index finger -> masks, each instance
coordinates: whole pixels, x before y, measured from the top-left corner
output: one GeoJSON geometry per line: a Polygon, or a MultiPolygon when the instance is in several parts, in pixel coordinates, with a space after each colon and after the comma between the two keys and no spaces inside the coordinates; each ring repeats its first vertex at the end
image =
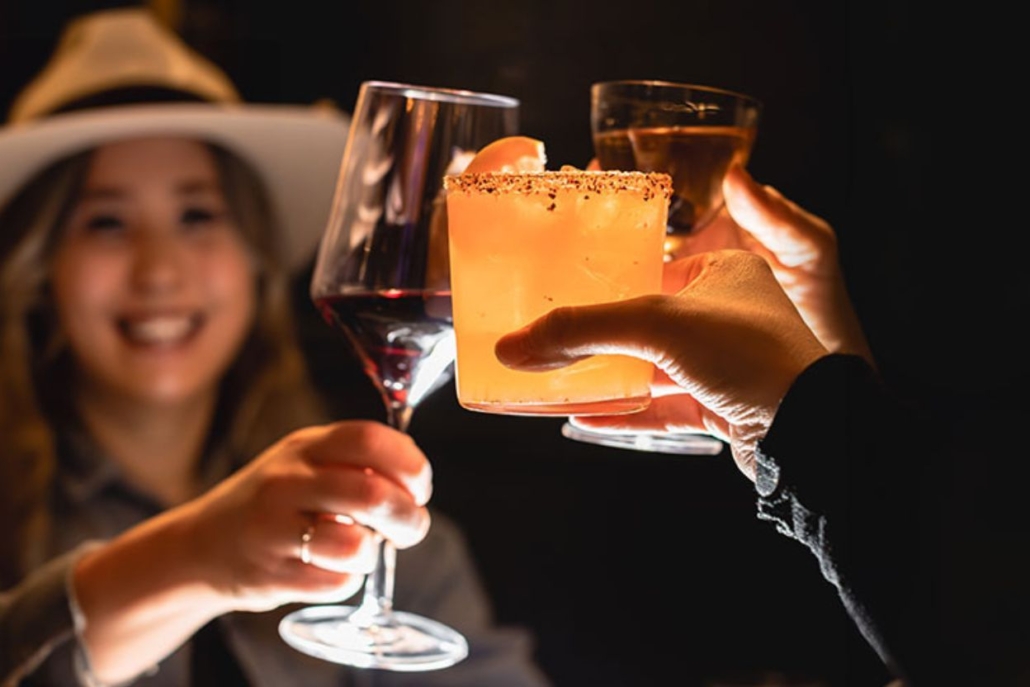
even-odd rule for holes
{"type": "Polygon", "coordinates": [[[556,308],[523,327],[500,338],[495,345],[495,355],[502,364],[516,369],[544,371],[566,366],[583,358],[599,354],[624,354],[657,363],[661,358],[659,350],[648,344],[656,339],[662,318],[655,316],[655,311],[662,309],[666,296],[649,295],[623,301],[581,306],[569,306],[556,308]]]}
{"type": "Polygon", "coordinates": [[[825,249],[826,242],[832,239],[833,231],[823,219],[806,211],[785,197],[772,187],[758,184],[740,165],[731,168],[724,179],[723,190],[727,209],[740,227],[753,236],[781,262],[788,266],[802,265],[811,260],[814,252],[825,249]]]}
{"type": "Polygon", "coordinates": [[[292,435],[305,459],[317,463],[342,465],[361,470],[371,469],[389,479],[410,492],[416,503],[421,506],[429,501],[432,491],[432,470],[429,461],[410,436],[381,423],[367,420],[345,420],[319,427],[303,430],[292,435]]]}

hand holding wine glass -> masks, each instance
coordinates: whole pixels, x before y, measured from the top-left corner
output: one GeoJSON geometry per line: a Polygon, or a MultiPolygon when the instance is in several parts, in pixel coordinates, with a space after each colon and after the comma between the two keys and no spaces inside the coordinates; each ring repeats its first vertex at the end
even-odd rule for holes
{"type": "Polygon", "coordinates": [[[421,541],[431,523],[426,505],[432,490],[431,470],[424,454],[405,436],[377,422],[360,419],[306,427],[284,437],[210,491],[175,511],[201,560],[207,561],[208,579],[218,598],[208,604],[212,609],[223,604],[227,610],[265,611],[289,602],[324,602],[345,600],[359,590],[364,573],[371,569],[374,549],[369,528],[389,533],[392,541],[405,548],[421,541]],[[285,531],[310,533],[309,541],[299,551],[296,536],[284,540],[270,534],[285,531]],[[345,511],[351,515],[346,518],[311,515],[345,511]]]}
{"type": "MultiPolygon", "coordinates": [[[[309,293],[326,321],[344,336],[382,396],[390,425],[405,432],[415,407],[447,379],[455,354],[451,312],[446,213],[441,184],[445,173],[462,171],[475,152],[492,140],[516,132],[519,102],[513,98],[467,91],[376,81],[361,84],[330,216],[317,258],[309,293]]],[[[280,626],[280,635],[295,648],[326,660],[358,666],[401,671],[433,670],[451,665],[466,657],[468,645],[462,634],[434,620],[392,609],[395,550],[389,539],[380,536],[377,567],[367,578],[362,601],[358,606],[312,606],[288,615],[280,626]]]]}

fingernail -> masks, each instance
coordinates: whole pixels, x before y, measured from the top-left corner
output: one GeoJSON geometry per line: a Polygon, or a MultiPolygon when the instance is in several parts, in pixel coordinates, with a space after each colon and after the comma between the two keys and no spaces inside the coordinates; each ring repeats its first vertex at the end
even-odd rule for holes
{"type": "Polygon", "coordinates": [[[495,355],[500,362],[506,366],[511,367],[519,367],[527,364],[531,362],[531,357],[521,345],[517,333],[506,335],[497,341],[495,345],[495,355]]]}

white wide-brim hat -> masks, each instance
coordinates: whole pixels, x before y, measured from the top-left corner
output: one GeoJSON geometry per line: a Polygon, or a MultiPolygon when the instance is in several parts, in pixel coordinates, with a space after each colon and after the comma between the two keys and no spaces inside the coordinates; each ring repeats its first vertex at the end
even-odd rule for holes
{"type": "Polygon", "coordinates": [[[0,129],[0,208],[31,178],[53,162],[105,143],[139,137],[184,136],[220,145],[249,163],[265,183],[282,233],[279,242],[283,264],[294,270],[310,261],[326,223],[348,131],[349,117],[335,108],[317,105],[243,104],[228,78],[218,68],[190,48],[142,7],[99,11],[73,21],[67,26],[49,63],[23,91],[10,110],[9,124],[0,129]],[[60,111],[97,95],[148,88],[179,94],[196,102],[151,102],[100,106],[60,111]]]}

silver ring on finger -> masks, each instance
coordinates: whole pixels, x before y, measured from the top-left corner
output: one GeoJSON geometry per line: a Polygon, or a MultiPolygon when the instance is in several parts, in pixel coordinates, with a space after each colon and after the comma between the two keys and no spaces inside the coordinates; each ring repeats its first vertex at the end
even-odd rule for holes
{"type": "Polygon", "coordinates": [[[312,560],[311,551],[311,545],[315,531],[315,519],[312,517],[305,528],[300,535],[299,557],[301,562],[305,564],[311,564],[312,560]]]}

